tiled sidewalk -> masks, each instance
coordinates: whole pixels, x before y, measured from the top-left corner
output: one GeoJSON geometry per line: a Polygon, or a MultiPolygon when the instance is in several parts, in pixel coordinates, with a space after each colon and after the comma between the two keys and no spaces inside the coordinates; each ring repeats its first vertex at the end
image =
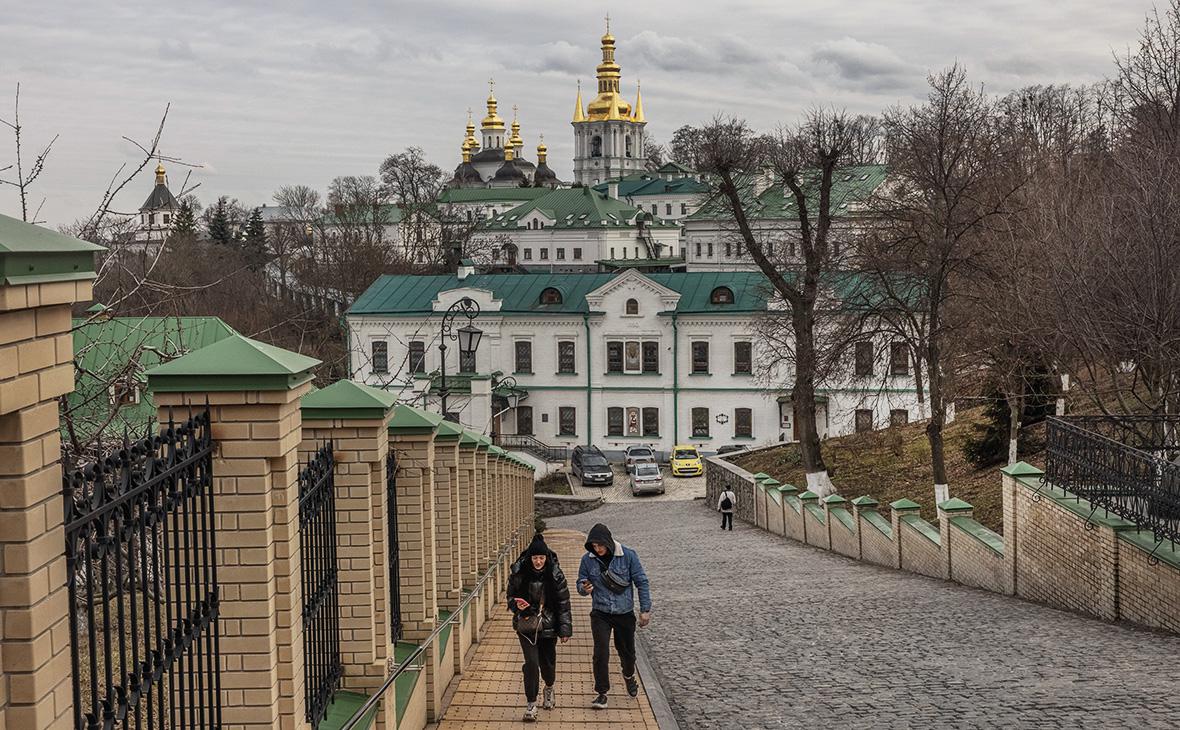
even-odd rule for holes
{"type": "MultiPolygon", "coordinates": [[[[590,598],[577,595],[573,588],[583,547],[584,534],[566,530],[548,530],[545,535],[549,545],[557,552],[571,589],[575,636],[567,643],[558,645],[558,657],[555,710],[541,711],[537,724],[550,727],[644,728],[654,730],[658,727],[646,695],[642,690],[637,700],[627,696],[617,661],[612,652],[612,687],[609,710],[591,710],[588,705],[594,697],[591,667],[592,645],[589,622],[590,598]]],[[[443,719],[436,727],[440,730],[484,730],[521,727],[525,703],[519,642],[511,626],[511,615],[505,610],[496,613],[477,648],[473,661],[463,676],[443,719]]]]}

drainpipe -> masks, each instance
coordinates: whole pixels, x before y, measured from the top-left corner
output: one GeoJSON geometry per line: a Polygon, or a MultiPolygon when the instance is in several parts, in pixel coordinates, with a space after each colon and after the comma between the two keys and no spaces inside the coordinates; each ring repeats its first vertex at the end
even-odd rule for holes
{"type": "Polygon", "coordinates": [[[672,318],[673,340],[673,435],[673,446],[679,443],[678,430],[679,415],[678,404],[678,334],[678,314],[673,311],[672,318]]]}
{"type": "Polygon", "coordinates": [[[591,352],[590,331],[588,319],[589,315],[585,312],[583,319],[586,343],[586,439],[586,446],[592,446],[592,409],[591,372],[591,352]]]}

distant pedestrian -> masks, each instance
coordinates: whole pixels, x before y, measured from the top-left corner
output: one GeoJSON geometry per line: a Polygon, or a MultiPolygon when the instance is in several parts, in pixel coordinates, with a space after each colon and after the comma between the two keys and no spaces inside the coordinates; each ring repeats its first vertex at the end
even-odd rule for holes
{"type": "Polygon", "coordinates": [[[524,659],[522,667],[527,705],[523,719],[527,722],[536,721],[538,713],[537,703],[540,679],[545,681],[543,709],[549,710],[555,707],[554,689],[556,664],[556,647],[558,640],[564,644],[572,635],[572,612],[566,578],[559,566],[557,556],[546,544],[542,535],[538,534],[512,566],[506,592],[509,608],[513,615],[513,627],[517,633],[524,659]]]}
{"type": "Polygon", "coordinates": [[[589,532],[579,570],[577,590],[582,595],[592,595],[591,627],[594,641],[593,668],[596,696],[590,706],[597,710],[607,709],[607,694],[610,688],[609,667],[611,636],[613,630],[615,649],[619,657],[628,694],[637,698],[639,686],[636,671],[634,593],[638,593],[640,608],[638,627],[648,626],[652,607],[649,582],[635,551],[615,540],[606,526],[597,523],[589,532]]]}
{"type": "Polygon", "coordinates": [[[721,529],[724,530],[728,528],[731,532],[733,529],[733,516],[736,505],[736,494],[731,490],[725,489],[720,495],[718,500],[717,509],[722,515],[721,529]]]}

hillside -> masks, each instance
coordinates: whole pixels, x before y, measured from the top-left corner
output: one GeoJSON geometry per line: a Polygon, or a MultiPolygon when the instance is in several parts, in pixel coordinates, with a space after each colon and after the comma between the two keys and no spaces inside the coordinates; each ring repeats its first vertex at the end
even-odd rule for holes
{"type": "MultiPolygon", "coordinates": [[[[933,484],[929,447],[922,422],[904,426],[830,439],[824,442],[824,457],[833,481],[842,496],[850,499],[867,494],[880,501],[882,515],[889,516],[889,502],[905,497],[922,504],[922,517],[933,522],[937,519],[933,496],[933,484]]],[[[948,476],[951,496],[963,499],[974,506],[976,519],[996,532],[1002,532],[1002,507],[999,469],[1003,464],[977,470],[963,457],[962,448],[976,424],[982,422],[984,408],[960,409],[956,421],[948,426],[945,433],[948,476]]],[[[806,484],[799,462],[798,445],[790,444],[736,458],[734,462],[751,473],[764,472],[784,483],[799,486],[806,484]]],[[[1037,465],[1042,465],[1042,454],[1034,453],[1020,458],[1037,465]]]]}

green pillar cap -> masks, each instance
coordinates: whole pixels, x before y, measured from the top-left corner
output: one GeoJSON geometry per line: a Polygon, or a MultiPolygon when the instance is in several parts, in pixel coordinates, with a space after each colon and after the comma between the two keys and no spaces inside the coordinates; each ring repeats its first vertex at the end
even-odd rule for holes
{"type": "Polygon", "coordinates": [[[795,486],[788,484],[778,487],[778,491],[782,494],[785,494],[797,492],[797,488],[795,486]]]}
{"type": "Polygon", "coordinates": [[[494,446],[492,439],[486,435],[481,434],[477,436],[477,438],[481,446],[489,449],[494,446]]]}
{"type": "Polygon", "coordinates": [[[890,506],[893,510],[913,510],[920,509],[920,505],[906,498],[902,498],[891,503],[890,506]]]}
{"type": "Polygon", "coordinates": [[[798,498],[802,500],[818,500],[820,495],[810,490],[806,490],[798,495],[798,498]]]}
{"type": "Polygon", "coordinates": [[[340,380],[324,388],[309,393],[300,400],[303,420],[360,419],[384,419],[396,404],[396,397],[387,391],[349,380],[340,380]]]}
{"type": "Polygon", "coordinates": [[[21,285],[91,279],[95,278],[95,253],[106,249],[102,246],[87,242],[42,226],[27,223],[12,217],[0,214],[0,284],[21,285]]]}
{"type": "Polygon", "coordinates": [[[1012,477],[1027,476],[1044,476],[1044,471],[1034,466],[1023,461],[1020,461],[1004,467],[1000,469],[1001,473],[1012,477]]]}
{"type": "Polygon", "coordinates": [[[781,483],[776,479],[772,477],[768,477],[762,481],[762,485],[767,488],[778,487],[781,483]]]}
{"type": "Polygon", "coordinates": [[[435,438],[436,441],[460,441],[464,430],[459,425],[444,419],[439,423],[435,438]]]}
{"type": "Polygon", "coordinates": [[[433,434],[442,421],[442,417],[424,410],[404,404],[396,404],[388,428],[390,433],[402,435],[419,434],[433,434]]]}
{"type": "Polygon", "coordinates": [[[937,505],[939,509],[948,512],[972,510],[973,506],[965,501],[957,498],[951,498],[937,505]]]}
{"type": "Polygon", "coordinates": [[[272,391],[287,390],[309,382],[314,377],[312,370],[320,364],[319,360],[245,337],[235,332],[229,337],[147,371],[148,388],[154,392],[209,392],[272,391]]]}
{"type": "Polygon", "coordinates": [[[770,475],[763,472],[759,472],[752,475],[752,478],[756,481],[760,481],[766,479],[771,478],[770,475]]]}
{"type": "Polygon", "coordinates": [[[822,502],[826,504],[833,505],[845,504],[847,500],[841,496],[837,494],[832,494],[823,498],[822,502]]]}
{"type": "Polygon", "coordinates": [[[460,446],[470,446],[477,447],[480,445],[479,440],[479,435],[467,430],[463,430],[460,439],[460,446]]]}
{"type": "Polygon", "coordinates": [[[854,506],[861,507],[875,507],[879,505],[878,501],[867,495],[863,495],[852,500],[851,502],[854,506]]]}
{"type": "Polygon", "coordinates": [[[506,451],[500,447],[494,445],[490,445],[488,449],[490,454],[503,457],[507,455],[506,451]]]}

